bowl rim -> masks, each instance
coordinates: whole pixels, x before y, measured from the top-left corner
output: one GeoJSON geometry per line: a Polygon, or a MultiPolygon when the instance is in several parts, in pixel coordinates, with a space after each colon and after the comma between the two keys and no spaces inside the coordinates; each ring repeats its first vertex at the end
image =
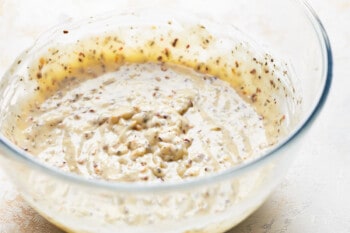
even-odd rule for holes
{"type": "Polygon", "coordinates": [[[319,41],[319,45],[321,49],[323,62],[322,75],[325,81],[323,85],[322,92],[319,99],[310,113],[302,123],[287,138],[282,141],[274,148],[266,152],[261,156],[251,161],[231,168],[218,173],[212,174],[206,176],[179,182],[151,183],[143,183],[109,182],[104,180],[90,179],[71,173],[64,172],[56,168],[50,167],[30,157],[33,157],[16,146],[8,139],[4,135],[0,134],[0,146],[3,151],[14,156],[11,156],[24,162],[31,166],[57,178],[85,186],[105,189],[113,191],[130,192],[147,192],[164,191],[184,189],[191,187],[205,185],[221,181],[225,179],[237,176],[254,168],[278,155],[278,152],[282,150],[289,144],[296,140],[296,138],[310,127],[320,112],[325,103],[331,87],[333,70],[333,60],[331,47],[329,39],[325,29],[319,18],[311,6],[304,0],[297,0],[305,14],[311,23],[319,41]]]}

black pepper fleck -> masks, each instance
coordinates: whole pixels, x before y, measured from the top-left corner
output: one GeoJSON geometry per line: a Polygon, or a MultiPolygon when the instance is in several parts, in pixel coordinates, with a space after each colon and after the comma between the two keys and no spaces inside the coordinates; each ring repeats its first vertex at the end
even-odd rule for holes
{"type": "Polygon", "coordinates": [[[176,47],[178,41],[178,37],[177,39],[176,37],[172,43],[172,46],[175,47],[176,47]]]}

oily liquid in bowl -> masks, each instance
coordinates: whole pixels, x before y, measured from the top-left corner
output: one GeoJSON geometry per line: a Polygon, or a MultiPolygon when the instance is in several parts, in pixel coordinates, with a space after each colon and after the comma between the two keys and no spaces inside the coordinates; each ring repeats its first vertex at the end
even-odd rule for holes
{"type": "MultiPolygon", "coordinates": [[[[77,28],[65,29],[55,41],[44,45],[29,60],[27,69],[19,62],[23,72],[16,81],[10,79],[8,85],[17,85],[17,91],[12,93],[13,98],[22,89],[23,100],[16,106],[10,106],[10,110],[2,120],[2,131],[7,138],[44,164],[92,179],[101,179],[113,182],[179,182],[220,172],[257,158],[281,140],[292,128],[297,120],[295,116],[300,101],[290,79],[291,73],[286,66],[258,48],[232,27],[221,26],[209,21],[186,17],[171,20],[165,15],[153,19],[147,15],[133,15],[118,16],[115,24],[109,24],[83,37],[76,32],[77,28]]],[[[273,166],[266,166],[244,178],[233,180],[230,184],[220,183],[189,193],[175,192],[164,194],[127,196],[121,193],[105,193],[100,203],[76,193],[67,185],[56,187],[48,181],[37,183],[37,177],[31,177],[34,185],[30,195],[24,197],[46,217],[57,224],[73,231],[84,232],[108,232],[117,226],[125,232],[137,232],[140,228],[152,230],[155,224],[159,232],[168,231],[168,227],[174,224],[171,220],[184,223],[173,232],[190,231],[194,229],[201,232],[221,232],[231,227],[252,212],[266,196],[261,196],[254,204],[244,205],[240,203],[254,193],[273,172],[273,166]],[[234,217],[233,210],[239,208],[244,210],[234,217]],[[47,185],[54,188],[50,190],[42,187],[47,185]],[[216,216],[215,222],[210,218],[216,216]],[[83,227],[79,221],[84,221],[83,227]]]]}

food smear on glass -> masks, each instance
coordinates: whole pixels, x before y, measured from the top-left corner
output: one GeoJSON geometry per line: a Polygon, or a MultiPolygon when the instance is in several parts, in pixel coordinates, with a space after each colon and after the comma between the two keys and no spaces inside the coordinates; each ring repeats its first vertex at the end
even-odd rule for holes
{"type": "MultiPolygon", "coordinates": [[[[67,43],[54,45],[43,53],[37,55],[29,69],[28,79],[33,82],[33,94],[22,102],[16,118],[17,127],[7,128],[7,135],[14,143],[40,161],[51,166],[92,179],[101,179],[116,182],[157,182],[178,181],[220,172],[258,158],[284,138],[293,127],[294,117],[300,103],[290,79],[291,73],[287,66],[242,37],[239,31],[233,29],[230,36],[220,36],[213,26],[169,20],[155,25],[124,24],[113,31],[94,35],[67,43]]],[[[74,34],[74,30],[63,30],[63,38],[74,34]]]]}

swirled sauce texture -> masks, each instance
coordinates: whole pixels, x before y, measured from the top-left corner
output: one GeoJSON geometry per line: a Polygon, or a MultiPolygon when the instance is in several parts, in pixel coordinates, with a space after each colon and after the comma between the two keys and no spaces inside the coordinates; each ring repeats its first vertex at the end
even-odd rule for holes
{"type": "Polygon", "coordinates": [[[15,143],[41,161],[52,166],[90,178],[124,182],[150,182],[175,181],[222,171],[259,156],[276,143],[289,131],[291,114],[297,102],[293,95],[294,91],[288,79],[288,72],[268,54],[255,52],[249,44],[238,42],[233,43],[231,39],[218,39],[203,26],[199,25],[177,31],[169,23],[162,27],[136,27],[120,30],[118,34],[92,37],[69,45],[52,47],[44,54],[40,55],[30,68],[29,80],[36,82],[35,93],[31,99],[24,103],[17,121],[19,127],[15,143]],[[227,50],[227,42],[232,43],[227,50]]]}

